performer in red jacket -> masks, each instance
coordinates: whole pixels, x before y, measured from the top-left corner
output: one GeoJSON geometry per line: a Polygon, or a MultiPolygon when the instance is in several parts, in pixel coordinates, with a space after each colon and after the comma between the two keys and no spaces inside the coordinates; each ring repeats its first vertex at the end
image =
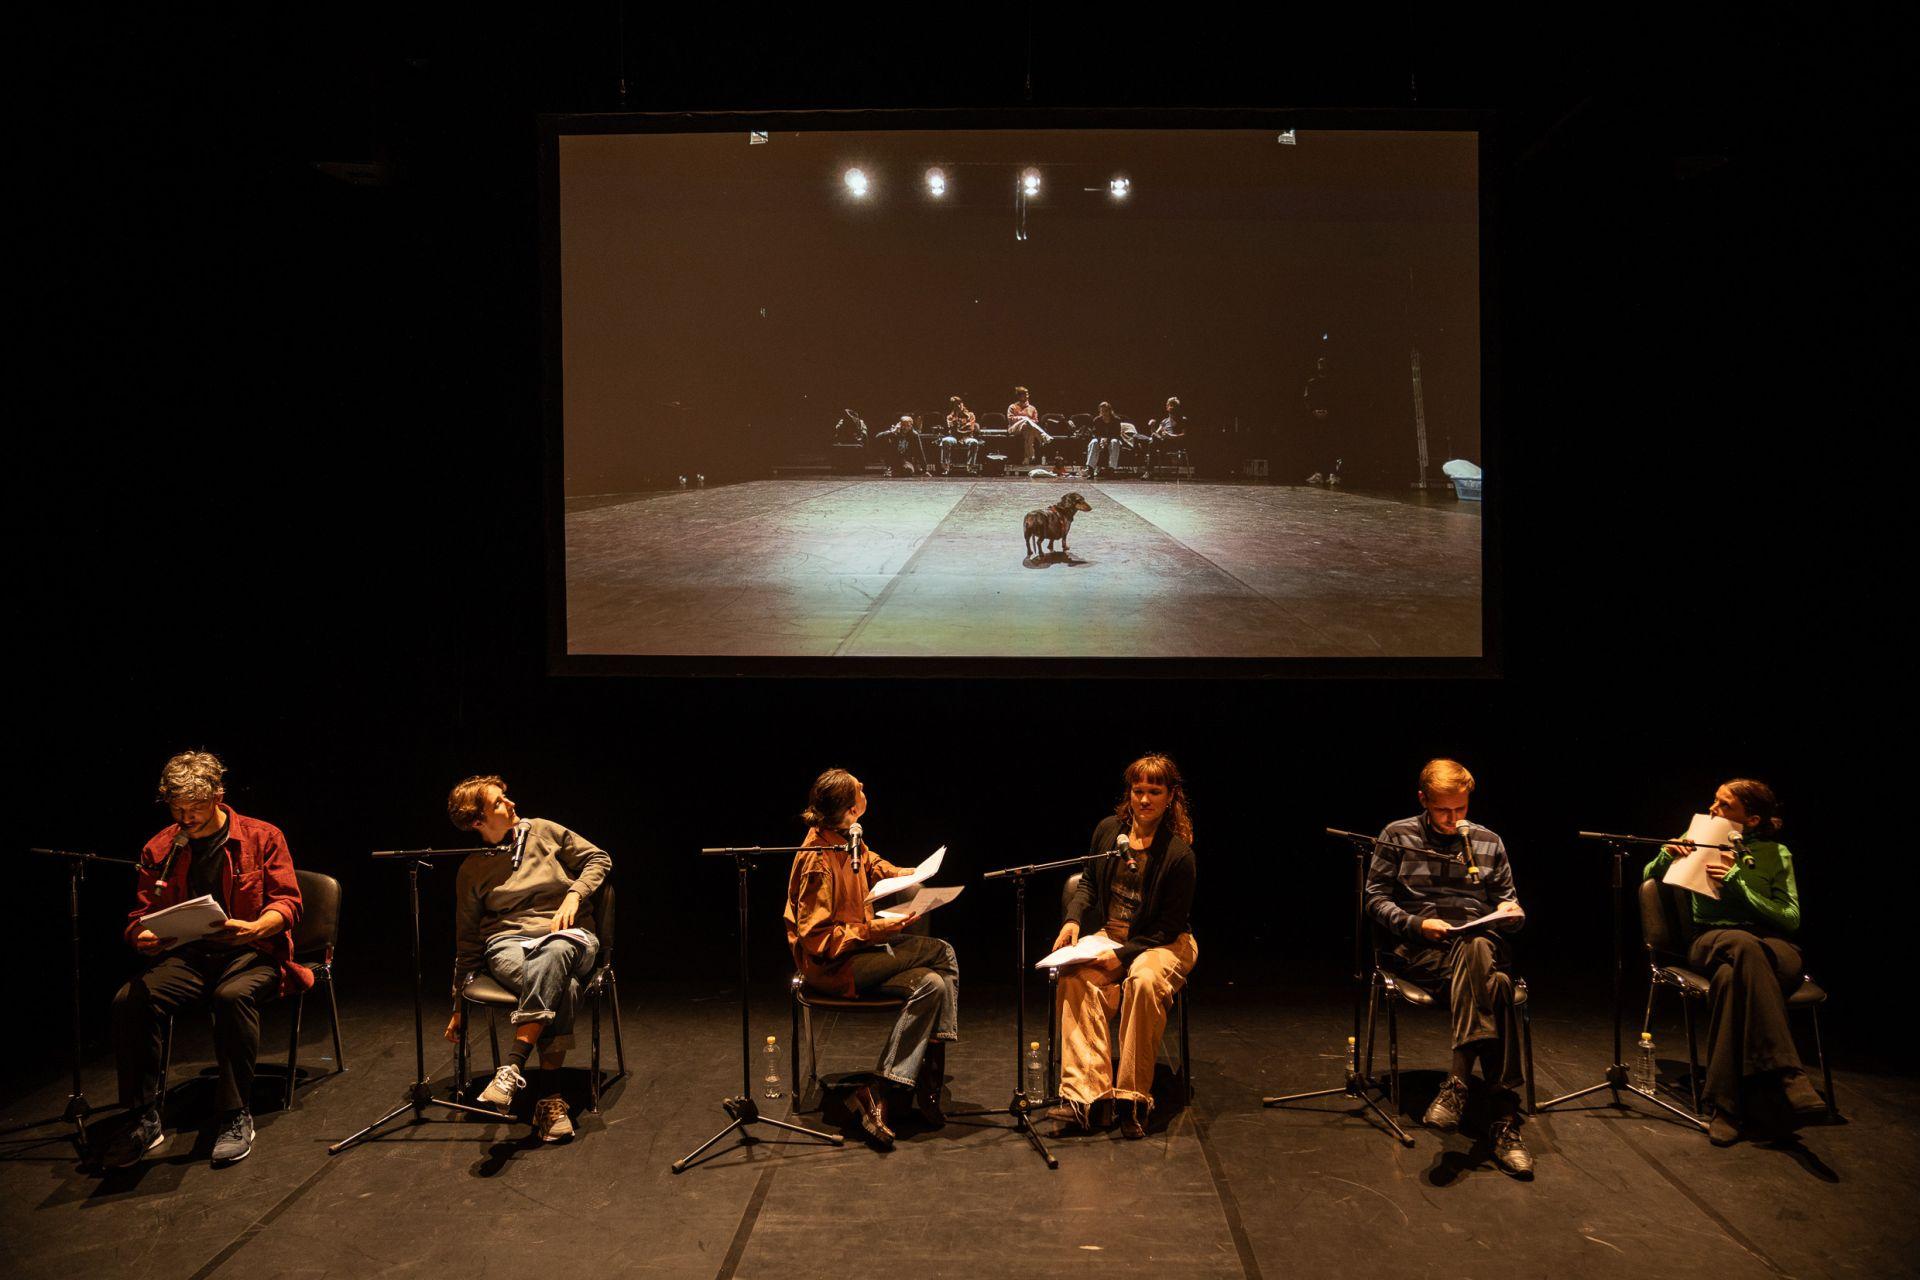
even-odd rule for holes
{"type": "Polygon", "coordinates": [[[259,1043],[259,1005],[276,996],[310,988],[313,973],[292,960],[292,930],[301,917],[302,903],[294,866],[280,829],[238,813],[224,803],[224,766],[208,752],[186,752],[171,758],[163,769],[157,794],[175,821],[147,842],[139,862],[137,896],[124,935],[149,965],[115,995],[113,1027],[121,1099],[134,1122],[108,1149],[102,1163],[109,1168],[129,1167],[164,1142],[159,1103],[165,1019],[200,1001],[211,1004],[218,1078],[216,1105],[222,1117],[211,1159],[225,1165],[249,1155],[255,1131],[248,1105],[259,1043]],[[222,905],[228,919],[217,934],[170,949],[141,921],[147,914],[208,894],[222,905]]]}

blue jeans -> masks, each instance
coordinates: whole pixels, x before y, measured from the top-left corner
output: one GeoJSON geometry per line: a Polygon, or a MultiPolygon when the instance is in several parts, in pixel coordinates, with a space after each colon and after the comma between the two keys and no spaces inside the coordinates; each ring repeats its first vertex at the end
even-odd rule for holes
{"type": "Polygon", "coordinates": [[[521,1000],[509,1018],[515,1026],[531,1021],[547,1023],[540,1042],[545,1051],[570,1049],[578,988],[576,981],[589,973],[598,950],[598,939],[588,933],[586,945],[571,937],[556,937],[529,952],[523,944],[531,939],[526,935],[500,935],[488,941],[485,960],[486,969],[501,985],[518,994],[521,1000]]]}
{"type": "Polygon", "coordinates": [[[856,953],[849,963],[856,991],[864,995],[878,990],[907,1000],[883,1048],[876,1070],[887,1080],[910,1087],[916,1082],[928,1040],[957,1041],[958,970],[956,952],[943,940],[906,933],[886,947],[856,953]]]}

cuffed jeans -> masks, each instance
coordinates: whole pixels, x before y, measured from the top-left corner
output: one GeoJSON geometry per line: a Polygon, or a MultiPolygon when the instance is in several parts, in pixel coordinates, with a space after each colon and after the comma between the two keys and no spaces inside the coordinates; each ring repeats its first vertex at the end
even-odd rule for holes
{"type": "Polygon", "coordinates": [[[1086,457],[1086,465],[1090,468],[1100,467],[1099,454],[1102,447],[1106,447],[1108,458],[1106,465],[1109,469],[1118,468],[1121,443],[1119,437],[1105,437],[1097,436],[1089,441],[1086,457]]]}
{"type": "Polygon", "coordinates": [[[900,936],[887,947],[856,952],[849,961],[849,969],[856,992],[864,995],[879,991],[904,998],[906,1002],[884,1044],[876,1069],[881,1078],[909,1087],[916,1083],[928,1040],[957,1041],[958,971],[956,954],[948,942],[935,938],[908,934],[900,936]]]}
{"type": "Polygon", "coordinates": [[[941,439],[939,446],[939,454],[941,465],[945,468],[950,467],[952,451],[957,445],[966,448],[966,466],[970,469],[977,466],[982,442],[977,438],[971,436],[963,438],[950,435],[941,439]]]}
{"type": "Polygon", "coordinates": [[[1485,1044],[1479,1055],[1489,1083],[1510,1093],[1524,1084],[1520,1039],[1514,1003],[1515,988],[1510,969],[1510,951],[1504,939],[1487,933],[1454,938],[1445,945],[1404,942],[1394,948],[1406,976],[1414,981],[1437,985],[1444,980],[1449,986],[1453,1049],[1485,1044]]]}
{"type": "Polygon", "coordinates": [[[1688,958],[1689,966],[1710,975],[1710,1020],[1705,1094],[1717,1109],[1731,1115],[1741,1115],[1740,1090],[1743,1079],[1769,1072],[1801,1069],[1802,1065],[1787,1020],[1786,999],[1803,981],[1801,951],[1783,938],[1759,936],[1741,928],[1708,929],[1693,941],[1688,958]]]}
{"type": "Polygon", "coordinates": [[[556,937],[531,951],[524,947],[528,935],[501,935],[488,941],[485,960],[487,971],[503,986],[519,995],[519,1003],[508,1019],[516,1026],[531,1021],[547,1023],[539,1042],[543,1050],[556,1052],[570,1048],[578,989],[576,980],[589,974],[598,950],[598,939],[589,933],[586,945],[569,936],[556,937]]]}
{"type": "Polygon", "coordinates": [[[121,1103],[137,1114],[155,1106],[159,1099],[165,1022],[204,998],[211,1007],[217,1070],[216,1108],[223,1113],[246,1108],[254,1078],[259,1042],[259,1006],[278,994],[280,978],[277,966],[262,952],[243,947],[228,951],[179,950],[162,958],[119,990],[112,1004],[112,1022],[121,1103]]]}
{"type": "Polygon", "coordinates": [[[1182,989],[1197,960],[1197,944],[1189,932],[1165,947],[1148,948],[1133,959],[1124,977],[1113,976],[1087,963],[1063,969],[1057,985],[1062,1041],[1061,1096],[1081,1109],[1110,1096],[1151,1107],[1151,1087],[1158,1050],[1174,995],[1182,989]],[[1116,1074],[1109,1022],[1119,1014],[1119,1054],[1116,1074]]]}

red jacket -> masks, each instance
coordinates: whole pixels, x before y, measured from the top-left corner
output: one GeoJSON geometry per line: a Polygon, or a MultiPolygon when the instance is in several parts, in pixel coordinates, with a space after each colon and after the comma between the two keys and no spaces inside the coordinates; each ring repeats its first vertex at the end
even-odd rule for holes
{"type": "MultiPolygon", "coordinates": [[[[231,917],[252,921],[271,908],[285,919],[286,929],[253,946],[274,961],[280,970],[282,996],[311,988],[315,979],[310,969],[292,960],[292,934],[302,915],[302,901],[294,866],[282,832],[271,824],[246,817],[222,803],[230,821],[224,846],[223,893],[231,917]]],[[[129,944],[141,928],[141,916],[185,901],[192,855],[191,845],[182,848],[171,867],[165,888],[158,887],[158,877],[181,826],[172,823],[148,841],[139,860],[136,902],[124,932],[129,944]]]]}

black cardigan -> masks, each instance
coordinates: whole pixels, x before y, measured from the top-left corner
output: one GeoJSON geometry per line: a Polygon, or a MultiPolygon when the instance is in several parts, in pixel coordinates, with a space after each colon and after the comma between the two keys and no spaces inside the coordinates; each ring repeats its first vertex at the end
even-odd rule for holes
{"type": "MultiPolygon", "coordinates": [[[[1151,846],[1151,860],[1141,908],[1117,954],[1123,969],[1146,949],[1169,945],[1189,929],[1195,881],[1195,858],[1189,842],[1173,834],[1168,821],[1162,820],[1151,846]]],[[[1067,907],[1066,920],[1079,922],[1082,937],[1098,931],[1106,925],[1109,898],[1117,860],[1100,856],[1113,848],[1124,820],[1115,814],[1095,827],[1088,855],[1097,859],[1082,877],[1067,907]]]]}

